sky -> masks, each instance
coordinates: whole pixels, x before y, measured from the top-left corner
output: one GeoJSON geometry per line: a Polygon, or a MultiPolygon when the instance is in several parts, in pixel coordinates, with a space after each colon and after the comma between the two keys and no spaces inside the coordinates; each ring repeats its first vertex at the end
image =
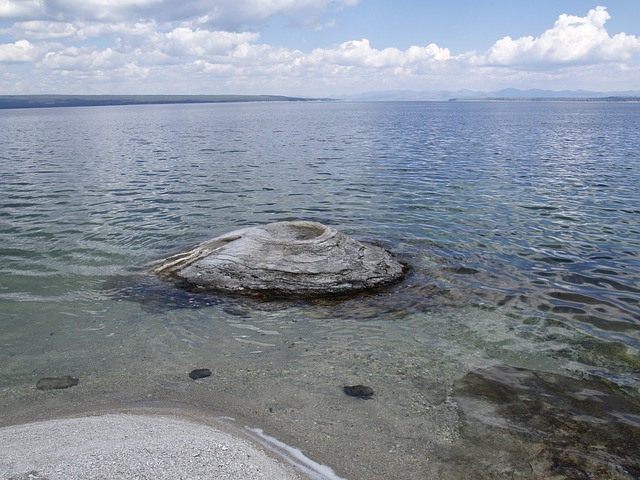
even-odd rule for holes
{"type": "Polygon", "coordinates": [[[315,97],[339,96],[386,90],[464,90],[493,91],[505,88],[618,92],[640,89],[640,0],[539,0],[305,0],[0,0],[0,94],[264,94],[315,97]]]}

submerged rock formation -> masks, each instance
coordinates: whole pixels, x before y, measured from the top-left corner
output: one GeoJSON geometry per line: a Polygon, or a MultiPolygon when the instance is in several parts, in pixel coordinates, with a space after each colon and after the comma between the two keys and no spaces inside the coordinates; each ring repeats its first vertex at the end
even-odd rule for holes
{"type": "Polygon", "coordinates": [[[256,295],[308,297],[349,294],[388,285],[401,279],[405,273],[405,266],[390,253],[381,247],[356,241],[332,228],[319,223],[307,221],[292,221],[275,223],[237,230],[198,245],[194,248],[163,260],[150,271],[162,277],[175,279],[185,287],[205,291],[215,291],[256,295]]]}
{"type": "MultiPolygon", "coordinates": [[[[520,462],[529,476],[520,478],[580,478],[635,479],[640,478],[640,418],[640,402],[636,396],[628,393],[604,379],[588,379],[574,378],[552,373],[535,371],[503,365],[495,365],[468,373],[454,384],[453,398],[460,407],[465,425],[461,433],[473,444],[490,444],[492,438],[497,438],[493,432],[501,432],[513,438],[504,449],[495,447],[503,458],[510,449],[512,465],[520,462]],[[523,450],[516,450],[518,443],[523,450]]],[[[510,478],[517,477],[512,468],[510,478]]]]}

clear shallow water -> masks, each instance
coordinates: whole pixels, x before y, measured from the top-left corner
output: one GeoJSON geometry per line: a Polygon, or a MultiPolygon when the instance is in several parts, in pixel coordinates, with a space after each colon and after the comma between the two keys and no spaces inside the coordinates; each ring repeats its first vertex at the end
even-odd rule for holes
{"type": "MultiPolygon", "coordinates": [[[[401,425],[406,414],[426,415],[419,405],[431,405],[442,437],[454,443],[457,433],[446,432],[451,384],[472,369],[497,363],[574,376],[603,377],[637,395],[640,375],[640,105],[572,102],[447,103],[310,103],[150,106],[0,111],[0,337],[5,405],[17,409],[14,398],[40,401],[20,392],[37,376],[72,373],[97,381],[125,374],[139,382],[114,388],[113,395],[163,396],[143,385],[148,373],[130,373],[137,362],[165,373],[223,359],[228,371],[260,370],[263,379],[246,379],[268,390],[285,385],[298,395],[333,395],[336,384],[368,382],[395,394],[382,398],[386,416],[401,425]],[[259,303],[191,295],[137,274],[136,266],[244,225],[303,218],[327,223],[360,239],[378,241],[396,252],[414,268],[408,281],[383,294],[348,301],[305,304],[259,303]]],[[[327,464],[340,463],[339,453],[294,434],[296,427],[255,414],[252,418],[317,451],[327,464]]],[[[159,373],[150,377],[170,400],[186,393],[159,373]]],[[[322,424],[318,416],[300,407],[297,427],[322,424]]],[[[390,427],[379,435],[402,437],[390,427]]]]}

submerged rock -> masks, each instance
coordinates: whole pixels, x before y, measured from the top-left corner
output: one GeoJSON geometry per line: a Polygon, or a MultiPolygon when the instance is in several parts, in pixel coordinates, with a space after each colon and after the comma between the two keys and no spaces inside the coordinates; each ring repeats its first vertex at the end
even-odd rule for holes
{"type": "Polygon", "coordinates": [[[514,436],[526,445],[523,451],[517,452],[516,458],[524,459],[528,469],[533,469],[533,478],[596,478],[623,479],[640,478],[640,459],[637,454],[640,450],[640,400],[603,380],[576,379],[557,374],[541,372],[501,365],[470,372],[457,382],[454,388],[454,398],[461,408],[466,424],[464,436],[473,442],[491,443],[491,430],[496,429],[514,436]]]}
{"type": "Polygon", "coordinates": [[[67,376],[55,377],[48,377],[39,379],[35,387],[39,390],[46,390],[63,389],[75,386],[79,383],[79,379],[71,376],[67,376]]]}
{"type": "Polygon", "coordinates": [[[163,260],[150,270],[161,277],[175,279],[185,287],[202,291],[214,291],[255,295],[310,297],[350,294],[388,285],[402,279],[406,269],[391,253],[381,247],[357,241],[323,224],[307,221],[276,222],[262,226],[240,229],[198,245],[194,248],[163,260]]]}

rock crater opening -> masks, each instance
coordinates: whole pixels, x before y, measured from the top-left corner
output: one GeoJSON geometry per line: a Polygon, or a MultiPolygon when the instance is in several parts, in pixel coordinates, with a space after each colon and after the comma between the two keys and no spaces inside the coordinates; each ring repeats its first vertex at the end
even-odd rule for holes
{"type": "Polygon", "coordinates": [[[330,233],[329,229],[325,226],[321,224],[313,222],[281,222],[277,223],[269,224],[263,228],[271,235],[271,239],[276,241],[303,242],[316,239],[322,235],[330,233]]]}

